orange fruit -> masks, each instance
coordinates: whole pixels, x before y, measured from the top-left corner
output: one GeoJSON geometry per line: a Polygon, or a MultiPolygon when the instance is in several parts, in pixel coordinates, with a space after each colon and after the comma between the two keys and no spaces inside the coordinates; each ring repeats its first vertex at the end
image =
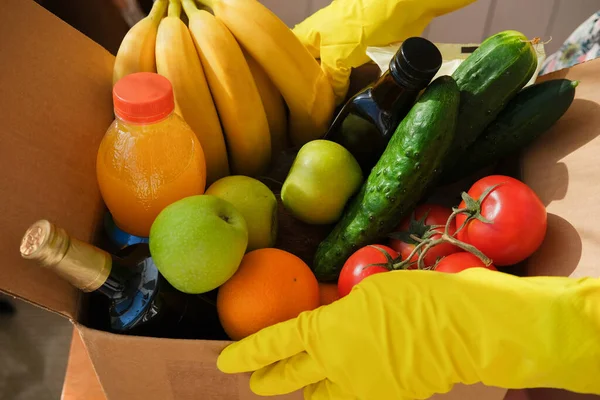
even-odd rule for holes
{"type": "Polygon", "coordinates": [[[249,252],[244,257],[236,273],[218,289],[217,308],[221,323],[225,331],[232,340],[239,340],[273,324],[297,317],[301,312],[319,307],[319,288],[317,280],[310,269],[300,258],[283,250],[272,248],[265,248],[249,252]]]}
{"type": "Polygon", "coordinates": [[[336,283],[319,283],[320,305],[327,305],[339,299],[340,298],[337,285],[336,283]]]}

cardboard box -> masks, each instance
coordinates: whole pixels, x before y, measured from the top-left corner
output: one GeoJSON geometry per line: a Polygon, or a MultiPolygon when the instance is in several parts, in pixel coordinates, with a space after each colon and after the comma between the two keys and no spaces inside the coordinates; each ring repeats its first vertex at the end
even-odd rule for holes
{"type": "MultiPolygon", "coordinates": [[[[21,259],[18,251],[20,240],[28,225],[40,218],[51,219],[81,240],[95,242],[100,231],[104,209],[95,179],[95,161],[97,146],[113,118],[111,96],[112,56],[105,50],[30,0],[5,0],[2,9],[7,10],[0,28],[0,89],[1,130],[0,136],[0,208],[3,217],[0,232],[0,290],[57,313],[72,321],[84,342],[106,395],[111,400],[188,399],[258,400],[248,389],[248,375],[224,375],[215,368],[217,354],[229,343],[203,340],[173,340],[116,335],[91,329],[80,323],[83,314],[82,297],[78,291],[52,273],[21,259]]],[[[600,94],[598,80],[600,60],[553,74],[581,80],[573,107],[550,133],[525,155],[521,163],[524,180],[532,186],[546,204],[550,213],[548,236],[542,249],[532,259],[527,271],[531,274],[600,276],[600,244],[600,226],[592,216],[599,208],[600,189],[596,176],[597,155],[600,151],[600,94]]],[[[450,394],[434,397],[439,400],[459,399],[501,400],[506,390],[475,385],[470,387],[457,387],[450,394]]],[[[277,399],[302,399],[300,392],[277,399]]]]}

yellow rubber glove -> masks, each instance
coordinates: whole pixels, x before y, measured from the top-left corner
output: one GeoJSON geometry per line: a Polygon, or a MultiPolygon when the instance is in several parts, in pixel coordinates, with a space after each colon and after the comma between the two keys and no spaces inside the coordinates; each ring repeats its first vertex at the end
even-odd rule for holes
{"type": "Polygon", "coordinates": [[[453,11],[471,3],[476,0],[334,0],[331,4],[312,15],[294,27],[293,31],[315,58],[320,58],[322,68],[328,76],[332,84],[338,104],[343,101],[348,89],[351,68],[360,66],[369,61],[366,51],[367,46],[383,46],[404,40],[409,37],[420,35],[433,18],[453,11]]]}
{"type": "Polygon", "coordinates": [[[349,295],[329,305],[301,314],[298,318],[272,326],[227,347],[218,358],[218,369],[227,373],[255,371],[250,380],[251,389],[258,395],[285,394],[305,387],[305,398],[316,400],[340,400],[425,399],[436,393],[447,393],[455,383],[473,384],[477,382],[505,388],[555,387],[578,392],[600,394],[600,279],[576,279],[553,277],[522,278],[481,268],[472,268],[457,274],[450,274],[427,271],[397,271],[373,275],[354,288],[349,295]]]}

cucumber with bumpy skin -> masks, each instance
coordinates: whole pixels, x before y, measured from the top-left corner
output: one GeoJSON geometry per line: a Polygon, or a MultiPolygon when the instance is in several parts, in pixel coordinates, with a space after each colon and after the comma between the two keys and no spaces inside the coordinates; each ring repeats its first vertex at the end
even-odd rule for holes
{"type": "Polygon", "coordinates": [[[509,30],[495,34],[484,40],[478,48],[466,59],[459,66],[452,75],[460,90],[460,104],[456,136],[448,154],[448,159],[444,166],[444,170],[462,155],[467,148],[475,141],[489,123],[491,123],[512,98],[526,85],[533,75],[537,67],[537,57],[532,42],[519,31],[509,30]]]}
{"type": "Polygon", "coordinates": [[[444,171],[442,183],[450,183],[458,180],[485,167],[517,153],[530,144],[544,133],[562,117],[573,102],[575,91],[578,81],[571,81],[567,79],[554,79],[530,86],[524,89],[513,98],[493,122],[488,126],[477,140],[469,147],[465,153],[450,170],[444,171]]]}
{"type": "Polygon", "coordinates": [[[350,202],[342,217],[327,238],[319,244],[312,267],[316,276],[320,281],[331,281],[336,279],[346,259],[355,251],[367,244],[373,243],[391,232],[400,219],[412,210],[421,197],[433,177],[437,175],[439,167],[454,137],[459,104],[459,91],[455,80],[448,76],[442,76],[431,83],[397,128],[381,157],[358,193],[350,202]]]}

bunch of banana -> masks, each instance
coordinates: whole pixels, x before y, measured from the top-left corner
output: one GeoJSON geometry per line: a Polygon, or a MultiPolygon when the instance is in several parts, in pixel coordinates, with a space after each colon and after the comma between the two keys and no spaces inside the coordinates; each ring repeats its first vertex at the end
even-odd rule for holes
{"type": "Polygon", "coordinates": [[[203,4],[209,7],[217,18],[228,28],[239,43],[261,66],[282,95],[289,109],[289,133],[292,144],[297,146],[321,137],[326,133],[332,117],[335,106],[334,92],[327,77],[311,54],[290,29],[267,8],[256,0],[198,0],[203,4]]]}
{"type": "Polygon", "coordinates": [[[207,168],[207,183],[215,181],[222,177],[229,175],[229,166],[226,146],[218,114],[206,80],[204,71],[189,31],[187,27],[180,18],[181,10],[181,2],[177,0],[170,0],[168,14],[160,23],[156,42],[156,58],[157,72],[169,79],[173,87],[177,109],[183,118],[198,137],[204,151],[207,168]]]}
{"type": "Polygon", "coordinates": [[[333,92],[328,80],[317,62],[286,25],[257,0],[198,0],[212,9],[213,14],[199,8],[193,0],[156,0],[149,15],[133,27],[123,41],[115,62],[114,77],[115,81],[127,74],[140,71],[155,71],[169,79],[173,85],[177,113],[182,116],[199,138],[204,151],[207,165],[207,180],[208,184],[230,173],[252,176],[262,175],[269,166],[274,154],[292,145],[299,146],[324,134],[330,122],[335,104],[333,92]],[[182,5],[189,21],[189,30],[181,18],[182,5]]]}
{"type": "Polygon", "coordinates": [[[113,84],[126,75],[137,72],[156,72],[155,53],[155,46],[158,27],[160,22],[163,17],[168,4],[168,0],[156,0],[148,16],[136,23],[128,32],[123,39],[116,56],[113,72],[113,84]]]}
{"type": "Polygon", "coordinates": [[[192,0],[183,0],[183,5],[189,20],[189,28],[205,72],[207,80],[223,126],[229,151],[231,169],[234,174],[256,176],[267,172],[271,159],[271,144],[268,122],[257,86],[242,52],[234,37],[226,27],[209,12],[198,9],[192,0]]]}

